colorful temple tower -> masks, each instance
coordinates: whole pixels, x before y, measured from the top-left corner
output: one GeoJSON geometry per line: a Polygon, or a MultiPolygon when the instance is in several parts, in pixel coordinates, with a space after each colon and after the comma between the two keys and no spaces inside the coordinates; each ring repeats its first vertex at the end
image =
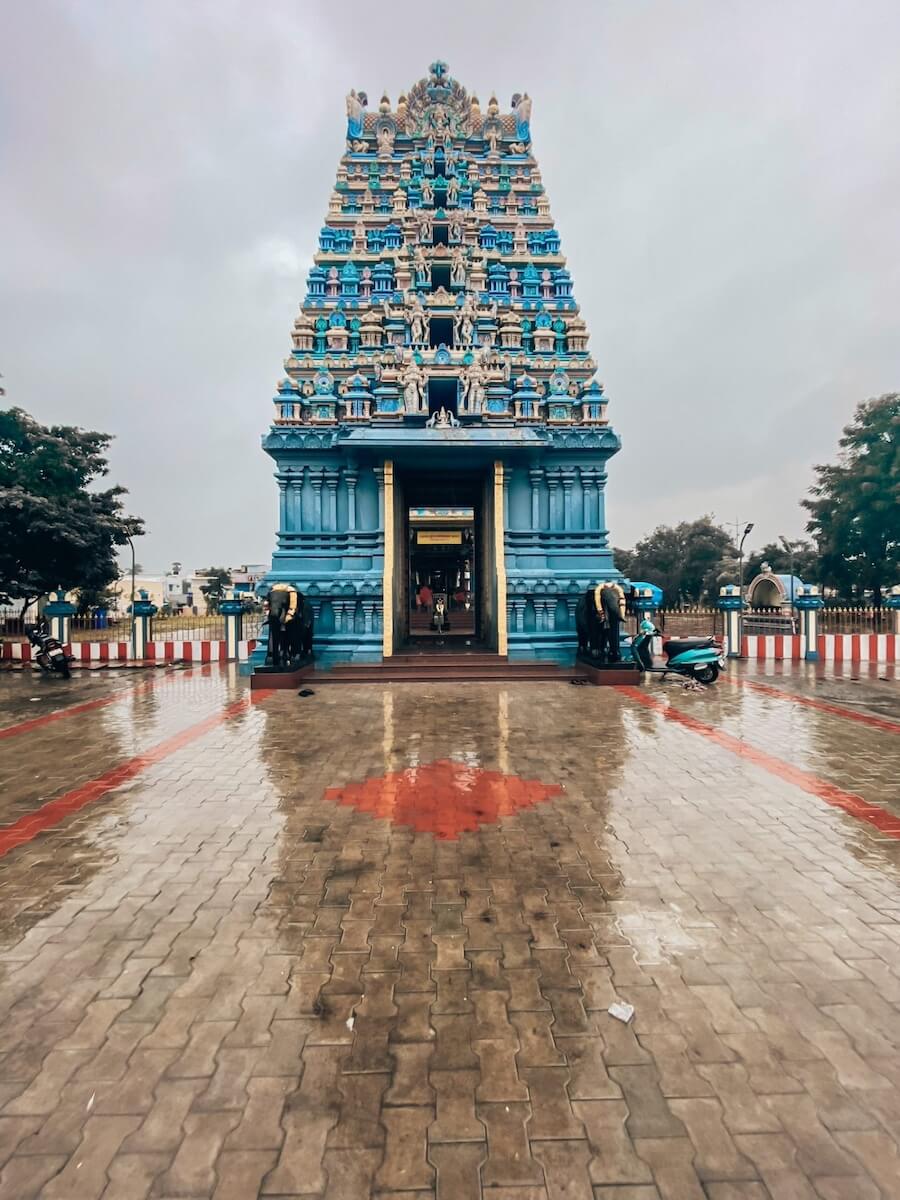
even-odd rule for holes
{"type": "Polygon", "coordinates": [[[620,577],[613,564],[605,518],[606,462],[621,446],[607,422],[607,407],[531,143],[529,95],[514,95],[511,113],[501,113],[493,96],[484,110],[448,72],[447,64],[439,62],[392,108],[386,95],[371,112],[364,92],[347,96],[347,140],[277,396],[274,419],[262,445],[275,462],[281,503],[277,544],[268,583],[294,582],[312,602],[316,623],[315,650],[321,665],[342,661],[380,662],[419,634],[429,636],[435,599],[446,599],[449,635],[513,659],[571,662],[576,649],[575,604],[588,585],[620,577]]]}

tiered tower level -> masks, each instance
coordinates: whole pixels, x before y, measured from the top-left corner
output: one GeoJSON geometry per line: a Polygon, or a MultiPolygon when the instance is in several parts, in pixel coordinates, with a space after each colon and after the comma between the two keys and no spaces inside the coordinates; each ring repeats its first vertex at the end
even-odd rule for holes
{"type": "Polygon", "coordinates": [[[404,578],[408,506],[464,502],[469,494],[479,502],[481,574],[506,575],[481,597],[481,638],[512,657],[565,660],[575,652],[574,605],[587,584],[615,577],[605,520],[606,461],[621,445],[607,422],[607,405],[531,143],[531,100],[527,94],[512,96],[512,111],[502,114],[494,96],[484,108],[438,63],[393,107],[386,95],[372,112],[363,91],[347,96],[347,141],[292,340],[264,449],[275,459],[281,495],[278,543],[269,580],[295,581],[310,598],[317,613],[317,649],[322,660],[377,660],[401,642],[410,586],[404,578]],[[503,511],[491,509],[497,486],[503,511]]]}

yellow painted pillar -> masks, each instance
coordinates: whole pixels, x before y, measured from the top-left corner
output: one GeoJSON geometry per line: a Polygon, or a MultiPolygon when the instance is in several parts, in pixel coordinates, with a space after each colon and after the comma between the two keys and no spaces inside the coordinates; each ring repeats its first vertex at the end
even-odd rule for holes
{"type": "Polygon", "coordinates": [[[394,511],[394,478],[392,461],[385,461],[383,468],[383,488],[384,500],[383,507],[384,541],[383,598],[383,658],[390,658],[393,653],[394,593],[394,556],[395,552],[394,537],[395,532],[394,511]]]}
{"type": "Polygon", "coordinates": [[[497,585],[496,596],[497,646],[499,655],[506,656],[508,652],[507,607],[507,590],[504,539],[504,464],[500,461],[494,461],[494,540],[495,568],[497,585]]]}

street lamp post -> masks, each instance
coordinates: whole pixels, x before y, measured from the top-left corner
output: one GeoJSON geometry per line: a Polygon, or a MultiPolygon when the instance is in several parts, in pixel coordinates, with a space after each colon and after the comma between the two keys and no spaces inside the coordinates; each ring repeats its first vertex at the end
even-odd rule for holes
{"type": "Polygon", "coordinates": [[[743,606],[743,550],[746,539],[754,527],[754,523],[747,523],[739,544],[739,593],[743,606]]]}
{"type": "Polygon", "coordinates": [[[793,619],[794,599],[794,543],[783,536],[780,539],[789,556],[790,588],[790,600],[793,619]]]}
{"type": "Polygon", "coordinates": [[[131,638],[132,658],[136,655],[135,613],[134,615],[136,563],[135,550],[131,536],[126,535],[131,551],[131,583],[130,606],[131,630],[131,638]]]}

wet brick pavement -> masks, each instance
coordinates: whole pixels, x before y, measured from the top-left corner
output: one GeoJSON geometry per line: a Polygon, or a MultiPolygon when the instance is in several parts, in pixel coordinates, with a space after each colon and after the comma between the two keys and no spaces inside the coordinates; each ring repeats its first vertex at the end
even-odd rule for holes
{"type": "Polygon", "coordinates": [[[896,680],[805,669],[742,668],[703,693],[654,682],[641,690],[515,685],[329,687],[304,700],[288,692],[251,696],[231,670],[215,667],[138,676],[96,672],[65,682],[12,674],[0,677],[0,1192],[2,1200],[318,1197],[338,1200],[863,1200],[900,1197],[900,709],[896,680]],[[606,1013],[615,999],[635,1006],[627,1026],[606,1013]]]}

